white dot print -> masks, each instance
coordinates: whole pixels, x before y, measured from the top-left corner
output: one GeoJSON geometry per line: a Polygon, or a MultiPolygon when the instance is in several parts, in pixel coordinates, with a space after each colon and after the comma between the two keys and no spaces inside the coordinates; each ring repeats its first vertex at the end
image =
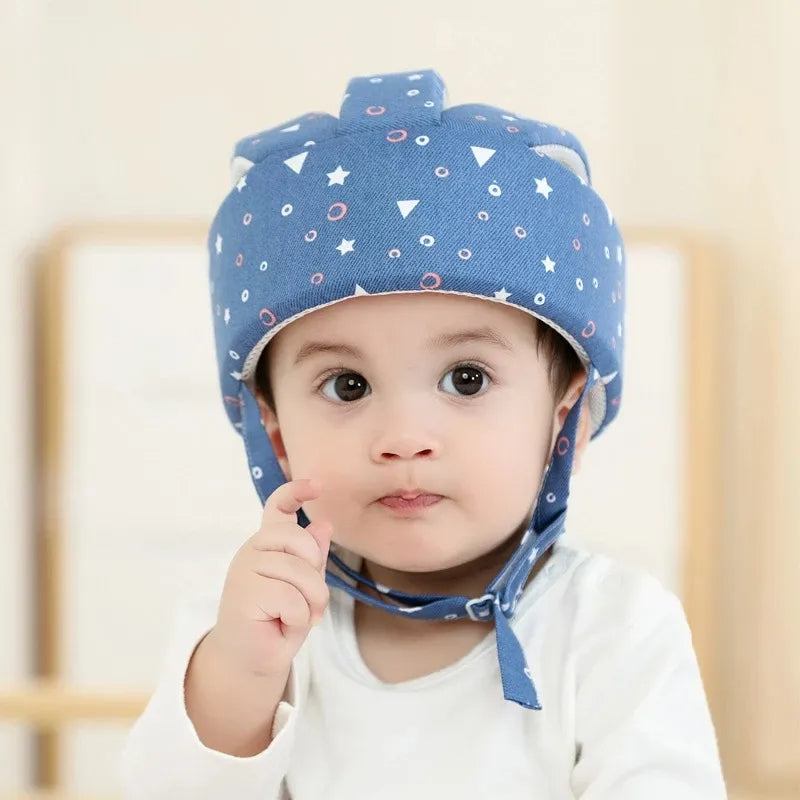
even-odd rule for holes
{"type": "Polygon", "coordinates": [[[260,265],[260,271],[266,271],[268,267],[268,262],[266,261],[262,261],[260,265]]]}
{"type": "Polygon", "coordinates": [[[415,140],[418,145],[423,146],[427,145],[430,141],[428,136],[424,135],[420,135],[422,136],[418,136],[415,140]]]}
{"type": "Polygon", "coordinates": [[[255,479],[261,479],[263,476],[263,472],[261,468],[257,466],[256,466],[252,468],[252,474],[255,479]]]}
{"type": "Polygon", "coordinates": [[[607,245],[604,249],[604,252],[606,259],[610,259],[610,251],[608,246],[607,245]]]}
{"type": "Polygon", "coordinates": [[[407,92],[407,96],[412,97],[416,96],[420,93],[418,89],[412,89],[407,92]]]}
{"type": "Polygon", "coordinates": [[[287,203],[282,207],[281,212],[282,216],[287,216],[291,214],[293,210],[293,206],[292,205],[287,203]]]}
{"type": "Polygon", "coordinates": [[[429,100],[430,101],[425,101],[424,106],[429,108],[434,106],[434,102],[429,100]]]}
{"type": "Polygon", "coordinates": [[[619,324],[618,325],[618,330],[617,328],[618,334],[618,336],[622,337],[622,327],[621,323],[619,324]]]}
{"type": "Polygon", "coordinates": [[[303,146],[305,147],[308,146],[312,146],[316,144],[316,142],[312,140],[308,140],[310,141],[306,141],[303,146]]]}
{"type": "Polygon", "coordinates": [[[243,303],[248,301],[249,296],[249,292],[246,288],[242,293],[241,295],[241,299],[243,303]]]}
{"type": "Polygon", "coordinates": [[[582,291],[584,287],[583,282],[581,278],[577,278],[579,279],[576,279],[576,285],[578,289],[578,290],[582,291]]]}
{"type": "Polygon", "coordinates": [[[383,78],[379,77],[372,77],[374,78],[370,78],[370,82],[373,83],[381,83],[383,80],[383,78]]]}
{"type": "Polygon", "coordinates": [[[434,236],[428,235],[423,235],[419,240],[421,244],[427,247],[432,246],[435,242],[434,236]]]}
{"type": "Polygon", "coordinates": [[[478,220],[479,219],[482,221],[488,221],[489,217],[488,211],[482,210],[477,213],[478,220]]]}
{"type": "Polygon", "coordinates": [[[444,616],[446,620],[450,620],[457,619],[459,615],[455,614],[448,614],[444,616]]]}
{"type": "Polygon", "coordinates": [[[584,212],[583,219],[584,224],[588,226],[590,223],[590,218],[588,214],[584,212]]]}
{"type": "Polygon", "coordinates": [[[595,289],[599,287],[599,282],[597,278],[595,278],[597,277],[593,278],[593,285],[595,289]]]}
{"type": "Polygon", "coordinates": [[[471,250],[464,248],[458,251],[459,258],[463,260],[469,260],[472,255],[471,250]]]}
{"type": "Polygon", "coordinates": [[[545,295],[542,293],[538,293],[534,298],[534,303],[537,305],[543,305],[545,301],[545,295]]]}
{"type": "Polygon", "coordinates": [[[235,351],[234,350],[230,350],[229,352],[229,356],[233,359],[235,360],[239,360],[240,359],[240,355],[235,351]]]}
{"type": "Polygon", "coordinates": [[[546,495],[546,499],[548,503],[554,503],[556,499],[556,495],[552,492],[551,492],[546,495]]]}
{"type": "Polygon", "coordinates": [[[493,182],[488,188],[489,193],[494,196],[499,196],[503,193],[499,185],[493,182]]]}

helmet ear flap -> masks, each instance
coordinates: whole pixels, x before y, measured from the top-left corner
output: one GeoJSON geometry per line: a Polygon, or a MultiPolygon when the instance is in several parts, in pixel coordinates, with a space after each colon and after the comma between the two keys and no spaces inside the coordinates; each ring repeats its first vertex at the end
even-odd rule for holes
{"type": "Polygon", "coordinates": [[[552,159],[559,163],[571,171],[580,179],[583,184],[588,184],[590,179],[588,168],[581,155],[571,148],[563,145],[555,144],[547,144],[543,145],[538,145],[531,148],[541,155],[552,159]]]}
{"type": "Polygon", "coordinates": [[[235,156],[231,159],[230,172],[231,186],[236,186],[244,175],[254,166],[254,162],[241,156],[235,156]]]}

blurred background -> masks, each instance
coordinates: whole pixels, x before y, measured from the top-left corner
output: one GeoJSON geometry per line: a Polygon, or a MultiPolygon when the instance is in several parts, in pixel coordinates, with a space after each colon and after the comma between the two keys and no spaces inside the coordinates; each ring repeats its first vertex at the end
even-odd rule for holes
{"type": "MultiPolygon", "coordinates": [[[[204,516],[203,559],[195,559],[190,576],[178,546],[147,539],[148,552],[159,556],[158,574],[122,577],[107,570],[114,562],[124,571],[125,549],[75,555],[62,541],[61,561],[42,565],[43,549],[59,512],[41,443],[59,441],[61,466],[77,451],[58,421],[59,392],[46,373],[40,347],[59,338],[57,301],[80,241],[163,240],[179,275],[194,251],[203,260],[204,230],[229,188],[228,161],[236,140],[312,110],[335,114],[351,76],[436,68],[448,86],[448,105],[483,101],[575,132],[588,152],[595,186],[622,227],[644,241],[665,241],[714,268],[714,293],[692,306],[694,325],[685,347],[703,349],[705,332],[715,343],[712,363],[705,363],[704,421],[715,431],[687,490],[695,499],[714,498],[701,519],[687,520],[686,531],[702,528],[706,551],[693,560],[691,624],[703,643],[699,653],[732,797],[760,800],[800,797],[800,528],[795,508],[800,470],[797,400],[800,347],[795,329],[800,288],[800,173],[798,101],[800,5],[796,0],[535,0],[528,2],[327,3],[205,2],[1,0],[0,5],[0,367],[0,688],[0,797],[23,797],[35,778],[55,797],[114,797],[120,794],[92,754],[119,731],[89,726],[69,740],[34,733],[69,711],[102,718],[102,701],[35,690],[37,671],[77,685],[95,670],[105,689],[148,691],[166,641],[166,627],[132,641],[145,655],[136,670],[103,668],[102,630],[114,630],[115,608],[149,619],[171,613],[146,604],[147,586],[194,581],[205,569],[212,575],[259,517],[244,459],[217,400],[210,332],[198,359],[182,366],[183,391],[209,392],[218,430],[210,433],[238,472],[221,490],[217,517],[204,516]],[[63,611],[61,620],[41,620],[45,604],[63,611]],[[240,496],[248,506],[235,519],[228,513],[240,496]],[[84,581],[95,594],[75,602],[84,581]]],[[[154,484],[128,482],[114,505],[81,486],[84,507],[101,509],[108,531],[137,530],[145,504],[154,484]]],[[[73,308],[98,309],[115,284],[91,280],[73,308]]],[[[190,487],[179,486],[180,503],[170,507],[177,523],[195,504],[190,487]]],[[[95,249],[77,260],[89,274],[104,263],[95,249]]],[[[191,300],[207,319],[204,276],[191,300]]],[[[83,375],[88,391],[108,378],[108,369],[83,375]]],[[[129,318],[128,357],[136,359],[137,327],[129,318]]],[[[136,695],[116,700],[123,716],[139,706],[136,695]]],[[[125,406],[111,424],[126,428],[125,406]]],[[[180,394],[171,421],[179,425],[180,394]]],[[[692,438],[684,456],[692,464],[692,438]]]]}

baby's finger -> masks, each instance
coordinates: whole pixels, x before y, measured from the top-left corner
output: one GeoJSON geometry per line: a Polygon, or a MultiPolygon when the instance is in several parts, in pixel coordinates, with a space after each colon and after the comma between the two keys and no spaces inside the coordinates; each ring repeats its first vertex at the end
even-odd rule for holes
{"type": "Polygon", "coordinates": [[[324,560],[321,554],[319,545],[312,535],[296,523],[292,525],[285,523],[284,524],[270,527],[257,532],[250,538],[250,546],[257,551],[273,551],[287,553],[305,560],[317,570],[324,565],[324,560]]]}
{"type": "Polygon", "coordinates": [[[252,565],[253,572],[264,578],[277,580],[290,584],[300,592],[305,600],[311,612],[312,617],[321,617],[328,604],[330,593],[325,581],[316,568],[303,559],[283,553],[261,553],[262,558],[252,565]]]}
{"type": "Polygon", "coordinates": [[[319,519],[311,522],[304,530],[313,537],[317,544],[321,555],[321,561],[320,572],[324,576],[326,571],[329,552],[333,530],[333,525],[329,520],[323,519],[319,519]]]}
{"type": "Polygon", "coordinates": [[[311,626],[312,611],[301,591],[291,584],[282,580],[253,575],[258,584],[255,596],[255,611],[257,620],[279,620],[284,627],[305,629],[311,626]]]}
{"type": "Polygon", "coordinates": [[[295,479],[278,486],[267,499],[262,517],[262,529],[268,527],[270,523],[275,523],[288,520],[297,523],[296,513],[305,501],[318,497],[321,492],[321,486],[318,481],[310,479],[295,479]]]}

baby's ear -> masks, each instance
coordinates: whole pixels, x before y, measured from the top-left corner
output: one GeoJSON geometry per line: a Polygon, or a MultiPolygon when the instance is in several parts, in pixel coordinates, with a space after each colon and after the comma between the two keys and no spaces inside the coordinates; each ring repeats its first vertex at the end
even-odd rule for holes
{"type": "Polygon", "coordinates": [[[291,471],[284,443],[276,415],[266,402],[260,392],[256,391],[255,395],[260,411],[262,425],[269,439],[276,457],[287,481],[292,480],[291,475],[291,471]]]}
{"type": "MultiPolygon", "coordinates": [[[[552,450],[569,412],[576,402],[580,400],[586,380],[586,373],[578,373],[573,379],[563,398],[556,408],[553,430],[552,450]]],[[[590,439],[591,429],[591,417],[588,400],[584,400],[580,413],[576,434],[576,439],[573,459],[572,474],[580,469],[582,454],[590,439]]]]}

